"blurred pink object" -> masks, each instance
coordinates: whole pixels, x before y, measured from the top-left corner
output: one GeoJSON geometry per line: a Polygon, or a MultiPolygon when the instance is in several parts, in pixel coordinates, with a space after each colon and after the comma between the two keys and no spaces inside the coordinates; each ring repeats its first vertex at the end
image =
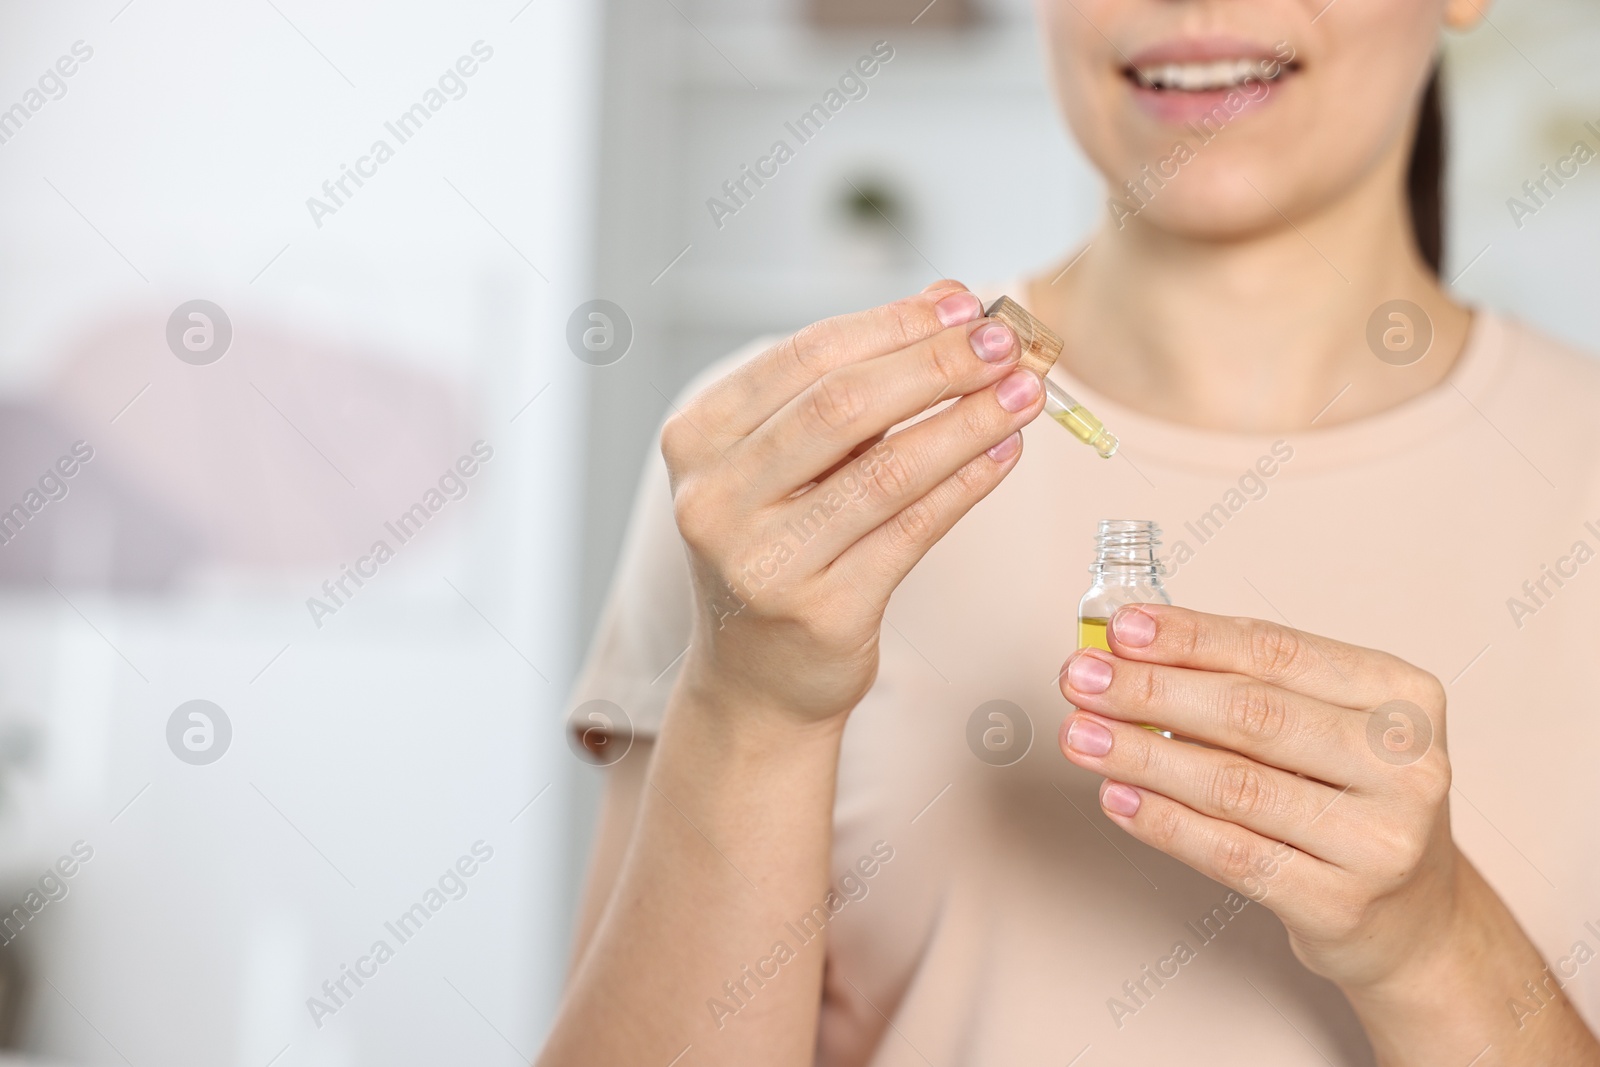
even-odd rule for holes
{"type": "MultiPolygon", "coordinates": [[[[383,523],[409,508],[474,441],[462,396],[445,380],[379,355],[292,333],[277,323],[251,318],[248,309],[232,309],[232,340],[222,358],[205,366],[185,362],[167,346],[168,307],[154,307],[120,316],[94,328],[63,360],[44,400],[60,438],[39,452],[66,451],[77,439],[89,442],[96,454],[88,468],[126,488],[117,507],[139,506],[185,532],[208,563],[254,568],[343,562],[360,554],[382,533],[383,523]]],[[[71,499],[52,505],[63,523],[72,514],[71,499]]]]}

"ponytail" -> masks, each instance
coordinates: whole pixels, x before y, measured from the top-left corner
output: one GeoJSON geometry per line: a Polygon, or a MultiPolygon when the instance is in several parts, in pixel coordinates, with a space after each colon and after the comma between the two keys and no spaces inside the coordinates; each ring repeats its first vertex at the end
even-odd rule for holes
{"type": "Polygon", "coordinates": [[[1446,133],[1439,68],[1436,64],[1423,95],[1407,174],[1407,196],[1414,236],[1423,258],[1436,275],[1441,275],[1444,255],[1444,194],[1446,133]]]}

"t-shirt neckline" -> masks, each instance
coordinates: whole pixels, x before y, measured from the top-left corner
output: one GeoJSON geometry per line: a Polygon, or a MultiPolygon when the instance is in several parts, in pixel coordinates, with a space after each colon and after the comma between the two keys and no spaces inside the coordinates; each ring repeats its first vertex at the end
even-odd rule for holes
{"type": "MultiPolygon", "coordinates": [[[[1483,418],[1481,404],[1507,361],[1514,339],[1514,326],[1496,314],[1475,307],[1463,349],[1447,376],[1428,390],[1384,411],[1327,427],[1312,426],[1270,433],[1240,433],[1189,426],[1136,411],[1104,396],[1057,364],[1048,376],[1094,412],[1122,442],[1130,460],[1148,459],[1174,466],[1231,472],[1250,466],[1277,441],[1287,441],[1295,450],[1294,471],[1300,475],[1319,468],[1357,464],[1394,455],[1395,450],[1423,443],[1463,420],[1483,418]]],[[[1026,279],[985,293],[989,300],[1002,293],[1028,293],[1026,279]]]]}

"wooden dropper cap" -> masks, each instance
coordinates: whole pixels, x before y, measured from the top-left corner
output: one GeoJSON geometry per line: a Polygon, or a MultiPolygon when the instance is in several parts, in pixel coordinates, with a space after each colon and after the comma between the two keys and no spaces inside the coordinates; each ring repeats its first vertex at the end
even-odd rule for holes
{"type": "Polygon", "coordinates": [[[1043,378],[1059,358],[1063,347],[1062,339],[1009,296],[1002,296],[986,309],[986,316],[1004,323],[1012,329],[1022,347],[1020,366],[1034,371],[1043,378]]]}

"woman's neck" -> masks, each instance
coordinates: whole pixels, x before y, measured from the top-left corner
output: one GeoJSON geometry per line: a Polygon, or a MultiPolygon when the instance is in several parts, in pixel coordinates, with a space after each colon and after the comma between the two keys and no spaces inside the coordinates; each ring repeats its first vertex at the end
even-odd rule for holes
{"type": "Polygon", "coordinates": [[[1218,241],[1176,235],[1134,218],[1121,230],[1109,226],[1094,237],[1079,261],[1063,274],[1038,277],[1031,284],[1030,307],[1066,340],[1063,366],[1092,389],[1134,410],[1196,427],[1239,432],[1271,432],[1334,425],[1393,407],[1443,381],[1464,345],[1471,313],[1451,300],[1416,252],[1392,167],[1382,166],[1351,194],[1316,215],[1290,223],[1273,211],[1273,224],[1254,236],[1218,241]],[[1368,345],[1368,323],[1380,306],[1396,299],[1418,304],[1432,324],[1433,340],[1426,356],[1408,367],[1380,359],[1368,345]]]}

